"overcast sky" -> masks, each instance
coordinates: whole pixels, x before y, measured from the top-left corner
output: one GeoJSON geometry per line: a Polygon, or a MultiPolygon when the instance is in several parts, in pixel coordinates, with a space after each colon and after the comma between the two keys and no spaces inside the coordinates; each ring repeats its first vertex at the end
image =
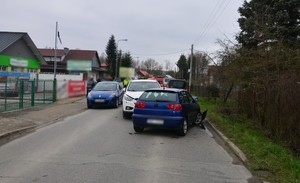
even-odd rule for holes
{"type": "Polygon", "coordinates": [[[134,60],[143,60],[152,58],[164,65],[166,59],[175,64],[179,58],[180,54],[188,54],[193,43],[196,50],[212,53],[219,48],[215,41],[218,39],[224,39],[227,37],[234,41],[234,37],[239,31],[239,27],[237,21],[239,17],[238,9],[242,4],[244,0],[104,0],[11,0],[1,0],[1,8],[0,15],[1,31],[27,32],[38,48],[54,47],[55,43],[55,24],[57,20],[60,34],[63,44],[58,44],[58,48],[66,47],[73,49],[96,50],[100,55],[105,52],[106,46],[110,36],[113,34],[116,40],[128,38],[128,41],[119,41],[118,47],[124,51],[129,51],[132,55],[134,60]]]}

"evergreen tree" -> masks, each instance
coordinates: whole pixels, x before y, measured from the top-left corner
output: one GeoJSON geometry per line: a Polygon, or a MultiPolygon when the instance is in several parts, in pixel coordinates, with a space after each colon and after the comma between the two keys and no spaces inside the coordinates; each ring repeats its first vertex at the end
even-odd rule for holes
{"type": "Polygon", "coordinates": [[[252,0],[248,2],[245,0],[243,6],[239,8],[239,12],[241,16],[238,20],[241,30],[240,34],[237,37],[238,42],[242,44],[243,47],[250,48],[255,48],[266,43],[278,42],[279,41],[286,43],[291,46],[295,45],[295,43],[299,43],[300,28],[299,24],[300,12],[299,14],[300,4],[300,0],[271,0],[273,1],[265,0],[252,0]]]}
{"type": "Polygon", "coordinates": [[[177,63],[175,64],[177,65],[179,69],[180,77],[183,79],[188,79],[188,68],[189,70],[188,66],[187,59],[185,56],[185,55],[182,54],[179,59],[177,63]]]}
{"type": "Polygon", "coordinates": [[[131,55],[130,52],[126,52],[128,53],[123,54],[121,60],[121,66],[124,67],[132,67],[133,63],[133,60],[131,55]]]}
{"type": "Polygon", "coordinates": [[[114,36],[115,35],[112,35],[109,40],[106,47],[107,63],[108,67],[108,71],[110,75],[114,78],[115,78],[116,62],[117,57],[116,42],[114,36]]]}

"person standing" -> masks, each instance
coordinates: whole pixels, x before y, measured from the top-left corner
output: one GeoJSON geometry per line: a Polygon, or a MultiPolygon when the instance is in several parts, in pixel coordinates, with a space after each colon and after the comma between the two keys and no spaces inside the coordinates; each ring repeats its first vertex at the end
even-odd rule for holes
{"type": "Polygon", "coordinates": [[[92,77],[91,76],[87,82],[87,96],[90,91],[91,91],[95,84],[94,78],[92,77]]]}
{"type": "Polygon", "coordinates": [[[102,81],[102,79],[100,75],[97,79],[97,83],[102,81]]]}
{"type": "Polygon", "coordinates": [[[127,87],[128,83],[129,85],[130,80],[127,78],[125,78],[123,82],[124,87],[127,87]]]}

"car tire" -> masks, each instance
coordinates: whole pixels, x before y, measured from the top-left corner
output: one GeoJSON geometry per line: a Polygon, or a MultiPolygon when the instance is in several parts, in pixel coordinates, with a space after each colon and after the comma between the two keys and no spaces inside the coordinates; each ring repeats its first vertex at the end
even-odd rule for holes
{"type": "Polygon", "coordinates": [[[123,117],[124,119],[128,119],[128,114],[123,111],[123,117]]]}
{"type": "Polygon", "coordinates": [[[187,119],[184,119],[183,123],[178,131],[178,135],[181,136],[185,136],[187,132],[188,128],[188,124],[187,119]]]}
{"type": "Polygon", "coordinates": [[[91,105],[87,105],[88,110],[89,109],[92,109],[92,106],[91,105]]]}
{"type": "Polygon", "coordinates": [[[134,128],[135,132],[138,132],[139,133],[144,131],[144,127],[136,126],[134,124],[134,128]]]}
{"type": "Polygon", "coordinates": [[[132,117],[130,113],[127,113],[123,111],[123,118],[126,119],[131,119],[131,117],[132,117]]]}

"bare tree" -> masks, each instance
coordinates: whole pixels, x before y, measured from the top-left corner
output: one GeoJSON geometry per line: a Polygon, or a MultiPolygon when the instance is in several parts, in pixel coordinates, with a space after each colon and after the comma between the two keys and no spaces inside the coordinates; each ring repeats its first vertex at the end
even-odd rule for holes
{"type": "Polygon", "coordinates": [[[155,60],[150,58],[151,59],[148,59],[142,63],[142,67],[145,68],[146,71],[148,72],[152,70],[153,70],[158,67],[159,64],[155,60]]]}
{"type": "Polygon", "coordinates": [[[171,66],[171,64],[169,60],[165,60],[165,70],[168,71],[170,70],[171,66]]]}

